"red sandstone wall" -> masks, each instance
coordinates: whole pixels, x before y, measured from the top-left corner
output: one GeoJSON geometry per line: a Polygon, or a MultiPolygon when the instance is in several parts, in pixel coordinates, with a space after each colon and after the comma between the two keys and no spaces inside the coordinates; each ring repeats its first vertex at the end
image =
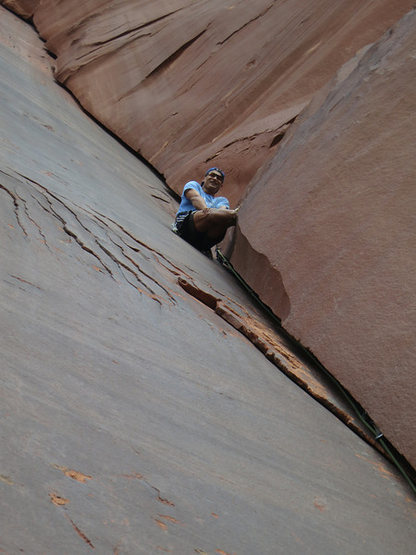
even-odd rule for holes
{"type": "Polygon", "coordinates": [[[243,203],[238,240],[232,260],[264,300],[283,318],[283,326],[310,348],[362,404],[387,436],[394,439],[397,447],[416,465],[416,377],[415,373],[416,285],[416,160],[414,151],[416,142],[416,12],[412,12],[379,42],[367,51],[349,76],[344,76],[351,68],[346,67],[314,101],[283,142],[278,153],[259,178],[243,203]],[[251,265],[252,253],[257,253],[257,265],[251,265]],[[261,219],[253,218],[252,214],[262,214],[261,219]],[[261,286],[271,280],[271,287],[261,286]]]}
{"type": "Polygon", "coordinates": [[[32,17],[33,13],[39,2],[39,0],[2,0],[0,3],[1,4],[13,11],[17,14],[27,19],[32,17]]]}
{"type": "MultiPolygon", "coordinates": [[[[36,8],[34,21],[50,50],[56,54],[56,77],[72,90],[85,108],[166,174],[168,184],[178,192],[186,179],[198,177],[208,163],[223,166],[228,176],[225,192],[234,203],[240,200],[250,182],[254,186],[244,202],[233,261],[258,293],[284,320],[285,326],[304,343],[349,387],[385,432],[416,465],[414,398],[416,386],[413,376],[415,314],[414,299],[414,181],[415,45],[411,35],[412,15],[395,32],[369,51],[348,79],[342,71],[328,89],[315,96],[345,62],[353,58],[357,50],[376,40],[411,8],[414,0],[337,1],[211,1],[139,2],[98,0],[82,3],[71,0],[42,0],[36,8]],[[291,122],[314,97],[313,103],[291,128],[291,122]],[[289,135],[279,142],[289,127],[289,135]]],[[[2,1],[6,5],[27,3],[2,1]]]]}
{"type": "Polygon", "coordinates": [[[188,555],[197,553],[253,555],[281,553],[350,554],[413,554],[416,543],[416,500],[409,499],[409,489],[385,459],[285,377],[268,359],[298,376],[298,380],[342,414],[342,405],[278,334],[273,332],[229,276],[170,232],[164,186],[150,171],[84,115],[64,90],[54,84],[42,44],[30,27],[0,7],[0,353],[1,416],[0,471],[1,554],[164,554],[188,555]]]}
{"type": "Polygon", "coordinates": [[[412,0],[393,3],[389,0],[366,2],[355,0],[307,2],[303,0],[279,2],[268,0],[214,0],[136,1],[126,0],[115,3],[104,0],[95,0],[84,3],[74,0],[42,0],[36,8],[34,21],[48,48],[57,55],[56,77],[73,91],[84,107],[131,146],[137,150],[166,176],[169,185],[179,192],[185,180],[199,176],[207,164],[220,165],[226,170],[228,178],[225,191],[234,203],[240,199],[247,185],[256,172],[275,152],[288,124],[310,100],[313,94],[331,78],[336,70],[361,47],[375,40],[411,7],[412,0]]]}

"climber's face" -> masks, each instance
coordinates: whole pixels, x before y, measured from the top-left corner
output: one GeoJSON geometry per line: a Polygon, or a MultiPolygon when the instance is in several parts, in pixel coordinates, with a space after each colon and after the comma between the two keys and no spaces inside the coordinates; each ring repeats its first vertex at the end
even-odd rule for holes
{"type": "Polygon", "coordinates": [[[214,170],[205,175],[203,187],[204,191],[211,195],[215,195],[221,187],[223,183],[223,176],[217,171],[214,170]]]}

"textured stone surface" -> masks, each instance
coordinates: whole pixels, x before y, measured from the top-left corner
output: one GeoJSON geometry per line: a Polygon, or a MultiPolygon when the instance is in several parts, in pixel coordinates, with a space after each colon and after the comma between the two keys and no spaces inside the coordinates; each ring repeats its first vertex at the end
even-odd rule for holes
{"type": "MultiPolygon", "coordinates": [[[[294,333],[350,388],[393,442],[416,464],[415,417],[411,399],[416,387],[411,376],[414,310],[408,300],[414,297],[412,257],[414,242],[408,223],[414,205],[411,185],[413,129],[408,125],[406,107],[411,115],[414,110],[411,44],[395,55],[400,69],[388,65],[377,73],[368,58],[365,73],[356,70],[357,79],[338,84],[337,93],[343,107],[324,106],[327,91],[317,95],[296,129],[296,138],[285,144],[266,173],[268,184],[258,198],[265,179],[261,177],[245,206],[246,213],[270,207],[265,224],[244,221],[244,209],[233,260],[244,276],[294,333]],[[397,182],[393,217],[383,208],[380,191],[397,182]],[[308,138],[315,131],[304,123],[308,118],[322,129],[314,142],[308,138]],[[373,155],[357,156],[355,150],[373,149],[373,155]],[[358,194],[348,195],[351,180],[358,194]],[[350,98],[358,90],[361,99],[350,98]],[[314,193],[314,178],[320,193],[314,193]],[[380,186],[375,194],[374,181],[380,186]]],[[[50,50],[57,54],[56,74],[94,115],[165,173],[171,186],[178,191],[186,179],[200,174],[202,162],[217,163],[226,168],[228,176],[225,193],[238,202],[251,176],[282,146],[280,141],[300,111],[343,62],[350,60],[335,80],[343,81],[355,63],[354,51],[372,41],[412,6],[412,2],[321,2],[312,4],[293,0],[286,2],[193,2],[181,0],[168,4],[164,2],[94,1],[84,4],[73,1],[44,0],[40,2],[14,1],[2,3],[29,16],[36,9],[34,19],[50,50]]],[[[400,42],[397,32],[386,45],[400,42]]]]}
{"type": "Polygon", "coordinates": [[[412,12],[361,57],[357,68],[352,61],[314,101],[283,142],[277,155],[259,178],[244,203],[240,219],[240,235],[232,260],[264,300],[282,317],[284,326],[314,352],[364,406],[383,431],[412,462],[416,465],[416,376],[414,372],[416,315],[416,230],[415,226],[416,200],[414,146],[416,142],[416,13],[412,12]],[[261,221],[251,218],[251,213],[262,213],[261,221]]]}
{"type": "Polygon", "coordinates": [[[27,19],[32,17],[33,13],[39,2],[39,0],[1,0],[0,4],[1,4],[13,11],[17,14],[27,19]]]}
{"type": "Polygon", "coordinates": [[[165,174],[168,184],[178,192],[182,189],[184,182],[199,175],[207,162],[224,167],[228,176],[225,191],[233,203],[240,199],[248,183],[260,166],[274,154],[279,141],[290,123],[310,99],[359,48],[377,39],[413,5],[413,0],[364,2],[357,0],[307,2],[300,0],[277,2],[270,0],[227,0],[121,1],[91,0],[87,3],[76,0],[42,0],[36,9],[34,21],[49,49],[56,54],[56,77],[72,91],[86,109],[165,174]]]}
{"type": "Polygon", "coordinates": [[[410,554],[414,553],[416,506],[408,491],[384,459],[277,370],[250,341],[218,315],[225,304],[255,313],[228,273],[170,233],[171,199],[154,175],[88,119],[61,88],[53,84],[43,50],[30,28],[0,9],[0,123],[2,147],[0,151],[0,368],[2,419],[0,461],[1,551],[8,553],[126,553],[231,554],[321,553],[410,554]],[[194,293],[184,282],[195,284],[194,293]]]}

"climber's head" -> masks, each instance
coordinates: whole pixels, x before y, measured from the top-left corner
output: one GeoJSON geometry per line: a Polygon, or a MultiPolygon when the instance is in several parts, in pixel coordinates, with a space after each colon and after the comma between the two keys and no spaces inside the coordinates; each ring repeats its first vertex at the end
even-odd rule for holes
{"type": "Polygon", "coordinates": [[[216,167],[212,167],[206,171],[204,179],[202,183],[203,188],[208,194],[215,195],[221,187],[224,181],[225,176],[224,172],[220,169],[216,167]]]}

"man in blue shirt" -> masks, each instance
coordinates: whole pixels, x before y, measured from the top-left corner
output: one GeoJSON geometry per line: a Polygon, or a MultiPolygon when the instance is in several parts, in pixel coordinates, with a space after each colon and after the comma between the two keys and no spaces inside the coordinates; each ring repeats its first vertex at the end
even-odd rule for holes
{"type": "Polygon", "coordinates": [[[223,184],[225,173],[218,168],[214,167],[207,171],[201,185],[196,181],[189,181],[184,187],[179,208],[175,218],[174,231],[185,240],[201,251],[210,253],[211,247],[220,242],[224,238],[227,228],[236,225],[238,209],[230,210],[229,201],[224,197],[214,197],[223,184]]]}

